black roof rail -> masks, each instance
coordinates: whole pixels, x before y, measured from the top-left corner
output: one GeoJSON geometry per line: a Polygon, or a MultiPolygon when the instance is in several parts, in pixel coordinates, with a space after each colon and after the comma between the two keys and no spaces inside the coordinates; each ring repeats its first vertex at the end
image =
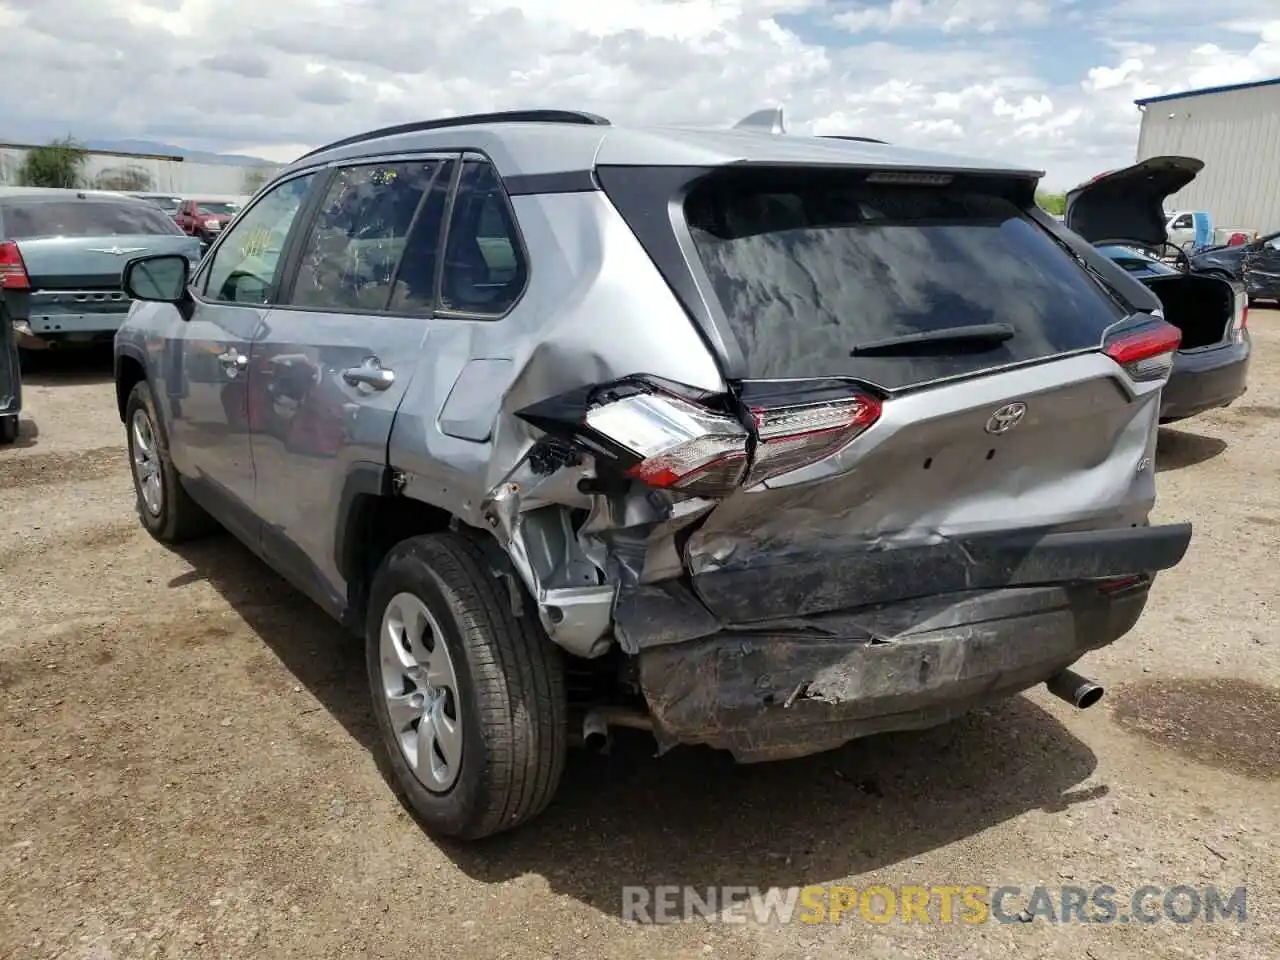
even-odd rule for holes
{"type": "Polygon", "coordinates": [[[500,111],[465,115],[410,122],[386,127],[354,135],[316,148],[296,159],[301,160],[329,150],[395,135],[464,126],[498,123],[552,123],[605,126],[610,125],[610,121],[604,117],[581,111],[550,109],[500,111]]]}
{"type": "Polygon", "coordinates": [[[820,135],[824,138],[873,143],[888,145],[887,141],[869,137],[850,135],[820,135]]]}

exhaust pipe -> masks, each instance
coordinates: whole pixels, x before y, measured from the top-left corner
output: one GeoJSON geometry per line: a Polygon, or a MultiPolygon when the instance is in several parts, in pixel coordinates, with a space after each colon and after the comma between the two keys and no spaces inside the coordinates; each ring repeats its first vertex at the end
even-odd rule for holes
{"type": "Polygon", "coordinates": [[[1086,709],[1097,703],[1104,694],[1104,687],[1070,670],[1063,670],[1046,680],[1046,687],[1052,694],[1079,709],[1086,709]]]}
{"type": "Polygon", "coordinates": [[[640,712],[618,707],[597,707],[587,711],[584,717],[581,734],[582,745],[595,752],[608,753],[612,741],[610,727],[624,727],[652,732],[653,728],[652,718],[640,712]]]}

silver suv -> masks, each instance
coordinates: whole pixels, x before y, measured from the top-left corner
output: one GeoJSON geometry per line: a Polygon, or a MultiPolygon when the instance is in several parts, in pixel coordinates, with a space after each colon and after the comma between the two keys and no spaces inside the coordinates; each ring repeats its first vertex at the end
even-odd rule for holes
{"type": "Polygon", "coordinates": [[[432,831],[472,839],[511,828],[544,809],[558,785],[569,740],[623,726],[650,728],[662,750],[681,742],[724,748],[744,763],[805,755],[875,732],[928,727],[1041,682],[1081,707],[1103,691],[1066,668],[1135,626],[1155,572],[1178,564],[1192,535],[1188,524],[1150,526],[1159,397],[1179,341],[1154,294],[1034,205],[1038,172],[844,138],[794,136],[767,129],[620,128],[586,113],[537,111],[436,120],[376,131],[323,147],[285,168],[231,223],[191,277],[185,257],[151,256],[129,262],[124,282],[137,303],[116,340],[116,383],[143,525],[167,543],[222,525],[364,640],[375,713],[399,788],[432,831]]]}

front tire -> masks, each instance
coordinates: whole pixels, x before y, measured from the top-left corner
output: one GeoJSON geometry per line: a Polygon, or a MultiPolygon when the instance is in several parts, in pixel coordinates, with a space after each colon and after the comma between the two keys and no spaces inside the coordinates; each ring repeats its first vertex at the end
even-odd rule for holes
{"type": "Polygon", "coordinates": [[[567,746],[567,706],[561,656],[526,603],[522,615],[513,614],[511,599],[474,542],[454,532],[412,537],[391,549],[372,582],[366,632],[366,659],[375,715],[397,789],[430,833],[473,840],[515,828],[544,810],[560,783],[567,746]]]}
{"type": "Polygon", "coordinates": [[[148,384],[144,380],[135,385],[129,395],[126,406],[125,417],[128,450],[135,490],[137,511],[144,526],[152,536],[165,543],[176,544],[208,533],[216,528],[216,523],[187,493],[171,460],[165,436],[159,427],[153,395],[148,384]]]}
{"type": "Polygon", "coordinates": [[[0,445],[10,445],[16,442],[20,434],[18,414],[0,416],[0,445]]]}

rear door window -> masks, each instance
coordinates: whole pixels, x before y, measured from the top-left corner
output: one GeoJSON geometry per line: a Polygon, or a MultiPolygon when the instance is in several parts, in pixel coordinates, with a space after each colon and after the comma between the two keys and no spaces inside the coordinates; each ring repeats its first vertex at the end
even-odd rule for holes
{"type": "Polygon", "coordinates": [[[140,201],[131,203],[91,200],[43,200],[26,203],[8,203],[3,208],[4,230],[7,238],[16,240],[59,237],[99,237],[110,236],[169,235],[181,232],[174,222],[153,206],[140,201]]]}
{"type": "Polygon", "coordinates": [[[496,317],[505,314],[522,294],[526,282],[527,266],[510,206],[498,174],[489,162],[467,159],[462,168],[449,226],[440,297],[440,309],[465,316],[496,317]]]}
{"type": "Polygon", "coordinates": [[[1103,330],[1125,311],[1051,236],[1010,201],[998,195],[950,186],[869,185],[862,174],[828,175],[790,172],[765,175],[720,174],[693,189],[685,205],[686,220],[711,286],[744,353],[750,378],[859,377],[889,389],[1099,346],[1103,330]],[[850,356],[853,348],[905,335],[988,324],[1008,324],[1014,337],[999,343],[937,344],[889,356],[850,356]]]}
{"type": "MultiPolygon", "coordinates": [[[[384,311],[389,305],[412,225],[433,186],[448,174],[449,161],[440,159],[351,166],[335,173],[301,250],[298,270],[289,303],[300,307],[340,311],[384,311]]],[[[427,303],[432,298],[428,280],[427,303]]],[[[432,239],[438,236],[439,219],[432,239]]]]}

